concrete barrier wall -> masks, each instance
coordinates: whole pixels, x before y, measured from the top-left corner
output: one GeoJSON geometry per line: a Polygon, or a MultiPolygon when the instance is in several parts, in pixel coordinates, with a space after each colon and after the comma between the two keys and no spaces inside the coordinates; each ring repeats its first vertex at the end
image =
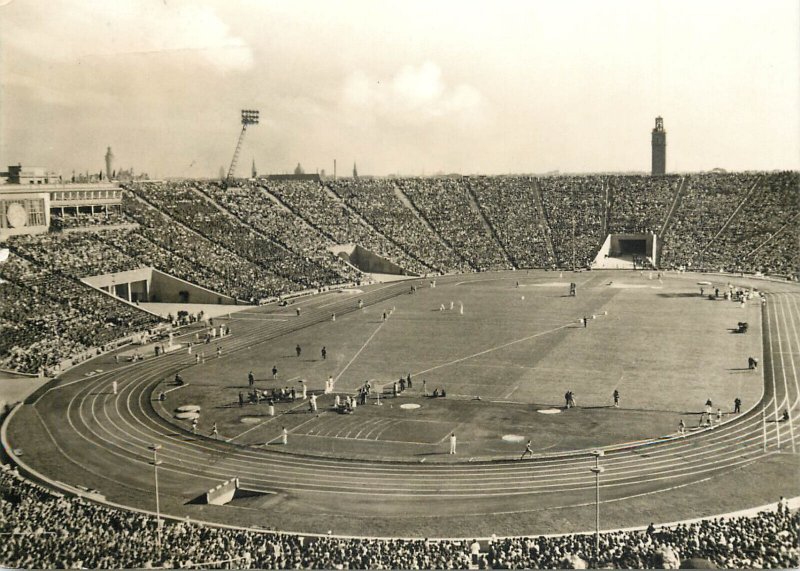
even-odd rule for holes
{"type": "Polygon", "coordinates": [[[377,273],[397,275],[406,275],[405,269],[390,261],[375,254],[359,245],[355,245],[351,252],[339,251],[338,255],[362,271],[369,273],[377,273]]]}
{"type": "Polygon", "coordinates": [[[236,305],[236,298],[214,292],[157,270],[153,268],[150,286],[150,302],[188,303],[215,304],[223,304],[236,305]]]}
{"type": "Polygon", "coordinates": [[[234,297],[218,293],[194,284],[190,283],[151,267],[141,268],[102,275],[83,277],[82,281],[94,287],[128,301],[175,303],[221,304],[237,305],[237,301],[234,297]]]}

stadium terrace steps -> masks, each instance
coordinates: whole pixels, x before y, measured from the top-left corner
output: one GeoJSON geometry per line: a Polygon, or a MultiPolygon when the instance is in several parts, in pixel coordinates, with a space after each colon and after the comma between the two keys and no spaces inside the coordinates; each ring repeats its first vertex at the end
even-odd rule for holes
{"type": "MultiPolygon", "coordinates": [[[[430,222],[419,210],[416,206],[396,183],[392,185],[395,194],[400,201],[431,233],[438,234],[438,233],[434,227],[430,222]]],[[[442,239],[446,242],[446,239],[442,239]]]]}
{"type": "Polygon", "coordinates": [[[656,267],[661,267],[661,256],[665,239],[669,230],[674,214],[680,206],[683,197],[686,193],[689,181],[689,177],[684,175],[676,191],[673,201],[662,226],[657,235],[658,239],[656,257],[653,261],[656,267]]]}
{"type": "Polygon", "coordinates": [[[504,256],[507,263],[516,268],[518,267],[513,261],[506,248],[499,238],[495,227],[487,217],[476,197],[473,188],[468,182],[466,185],[467,191],[467,196],[471,207],[476,213],[483,224],[484,228],[489,236],[491,236],[497,245],[500,251],[504,256]]]}
{"type": "Polygon", "coordinates": [[[540,226],[543,234],[548,255],[551,261],[555,262],[556,258],[551,236],[551,231],[546,216],[538,177],[532,180],[532,189],[534,194],[536,207],[539,215],[540,226]]]}
{"type": "Polygon", "coordinates": [[[739,204],[726,220],[720,229],[702,249],[701,254],[707,250],[728,227],[747,202],[757,188],[759,188],[763,180],[763,177],[759,177],[753,184],[749,190],[742,199],[739,204]]]}
{"type": "Polygon", "coordinates": [[[759,250],[768,245],[777,237],[781,236],[785,232],[791,231],[793,228],[795,231],[795,236],[800,217],[800,213],[798,213],[793,216],[768,238],[749,253],[747,256],[749,258],[756,254],[759,250]]]}

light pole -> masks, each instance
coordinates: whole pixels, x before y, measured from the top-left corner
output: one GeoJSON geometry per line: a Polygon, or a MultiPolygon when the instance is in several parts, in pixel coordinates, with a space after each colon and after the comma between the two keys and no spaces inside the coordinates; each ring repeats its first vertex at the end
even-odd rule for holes
{"type": "Polygon", "coordinates": [[[158,452],[161,448],[161,444],[153,444],[148,448],[153,451],[153,461],[151,462],[154,467],[155,495],[157,522],[157,532],[156,536],[157,540],[157,548],[160,555],[161,552],[161,529],[160,506],[159,500],[158,477],[158,467],[162,462],[157,457],[158,452]]]}
{"type": "Polygon", "coordinates": [[[595,450],[591,453],[595,459],[595,466],[589,469],[595,474],[595,487],[596,495],[595,500],[596,508],[595,513],[596,517],[595,526],[595,547],[594,552],[595,566],[598,566],[599,556],[599,541],[600,519],[600,476],[605,469],[599,465],[599,458],[604,456],[604,450],[595,450]]]}

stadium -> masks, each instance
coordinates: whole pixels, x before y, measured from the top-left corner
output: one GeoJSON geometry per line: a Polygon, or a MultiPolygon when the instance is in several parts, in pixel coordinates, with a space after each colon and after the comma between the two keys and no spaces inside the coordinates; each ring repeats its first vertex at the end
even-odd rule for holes
{"type": "Polygon", "coordinates": [[[61,178],[43,168],[12,164],[0,189],[0,438],[0,566],[14,568],[516,569],[521,568],[790,568],[799,566],[800,433],[793,430],[800,412],[800,171],[783,169],[680,172],[667,168],[665,120],[658,116],[650,133],[650,173],[369,175],[305,174],[299,164],[293,174],[242,175],[236,161],[262,120],[259,109],[241,109],[241,130],[230,167],[218,177],[182,176],[155,180],[120,168],[109,145],[102,172],[61,178]]]}

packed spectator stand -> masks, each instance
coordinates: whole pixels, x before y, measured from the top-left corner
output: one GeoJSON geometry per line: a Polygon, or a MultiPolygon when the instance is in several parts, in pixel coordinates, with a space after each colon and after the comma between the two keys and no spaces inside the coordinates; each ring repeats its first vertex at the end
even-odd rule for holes
{"type": "Polygon", "coordinates": [[[703,253],[703,260],[705,267],[734,272],[785,274],[798,271],[800,259],[798,255],[798,230],[800,224],[797,218],[800,187],[800,173],[791,172],[765,174],[760,180],[751,200],[745,201],[737,215],[703,253]],[[762,245],[757,256],[751,254],[762,245]],[[773,241],[773,236],[780,231],[779,235],[773,241]]]}
{"type": "Polygon", "coordinates": [[[467,261],[471,267],[479,271],[508,269],[512,267],[499,244],[485,226],[477,209],[472,206],[468,188],[462,179],[461,178],[402,179],[398,181],[398,186],[435,230],[455,251],[458,255],[467,261]]]}
{"type": "Polygon", "coordinates": [[[678,190],[682,177],[675,175],[656,177],[655,176],[613,176],[609,178],[610,198],[610,215],[608,221],[608,233],[658,233],[662,228],[678,190]]]}
{"type": "Polygon", "coordinates": [[[547,229],[541,212],[536,180],[532,177],[474,177],[469,180],[470,188],[487,221],[516,268],[540,268],[553,266],[555,261],[549,251],[547,240],[547,229]]]}
{"type": "MultiPolygon", "coordinates": [[[[520,537],[486,540],[478,544],[470,538],[453,540],[341,538],[215,527],[192,522],[168,521],[163,525],[159,544],[155,516],[111,508],[88,500],[57,493],[21,477],[16,471],[2,464],[0,474],[0,564],[14,568],[172,568],[343,569],[465,569],[582,568],[594,559],[594,535],[520,537]]],[[[780,507],[753,516],[709,519],[667,528],[601,533],[597,567],[624,568],[677,568],[682,560],[700,559],[723,568],[797,568],[800,563],[798,544],[799,514],[780,507]]]]}
{"type": "Polygon", "coordinates": [[[605,238],[606,192],[606,177],[594,176],[566,176],[564,177],[543,177],[539,183],[544,210],[557,263],[560,267],[586,267],[591,263],[605,238]]]}
{"type": "Polygon", "coordinates": [[[355,211],[339,198],[327,187],[311,181],[265,181],[263,187],[265,191],[270,193],[283,203],[296,215],[318,230],[336,244],[358,244],[378,255],[394,261],[407,270],[420,274],[430,273],[431,268],[422,263],[357,215],[355,211]]]}
{"type": "Polygon", "coordinates": [[[270,268],[273,273],[309,288],[315,288],[334,283],[343,282],[347,279],[330,267],[324,267],[288,250],[280,244],[241,222],[232,214],[206,199],[203,192],[203,186],[207,193],[212,185],[221,184],[216,182],[181,181],[165,183],[132,183],[129,187],[135,194],[185,226],[214,242],[263,267],[270,268]]]}
{"type": "Polygon", "coordinates": [[[708,245],[759,179],[760,175],[752,173],[707,173],[690,176],[685,193],[681,198],[667,233],[663,236],[662,265],[669,267],[687,266],[701,266],[700,257],[706,245],[708,245]]]}
{"type": "MultiPolygon", "coordinates": [[[[425,265],[442,272],[455,271],[469,271],[470,265],[462,258],[432,229],[401,201],[397,194],[398,184],[401,188],[407,184],[405,180],[350,180],[346,179],[337,181],[331,185],[331,189],[370,224],[396,243],[420,259],[425,265]]],[[[408,185],[424,184],[423,179],[409,179],[408,185]]]]}
{"type": "Polygon", "coordinates": [[[161,319],[116,300],[54,269],[12,254],[0,267],[0,276],[4,281],[0,286],[0,367],[30,373],[46,372],[54,375],[62,362],[75,355],[92,350],[101,351],[104,346],[121,338],[156,326],[161,319]]]}

